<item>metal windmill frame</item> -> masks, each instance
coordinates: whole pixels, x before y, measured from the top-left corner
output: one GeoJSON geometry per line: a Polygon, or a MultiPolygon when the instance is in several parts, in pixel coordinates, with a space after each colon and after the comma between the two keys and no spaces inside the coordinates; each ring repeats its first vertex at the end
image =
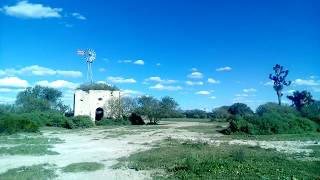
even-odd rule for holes
{"type": "Polygon", "coordinates": [[[91,83],[92,85],[93,81],[93,77],[92,64],[95,60],[96,59],[96,55],[95,51],[91,49],[86,49],[88,50],[77,50],[77,54],[84,60],[86,61],[87,67],[87,81],[91,83]]]}

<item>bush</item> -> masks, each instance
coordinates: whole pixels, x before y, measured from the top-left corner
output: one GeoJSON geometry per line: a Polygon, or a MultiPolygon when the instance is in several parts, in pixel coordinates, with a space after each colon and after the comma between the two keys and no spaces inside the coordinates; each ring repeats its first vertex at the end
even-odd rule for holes
{"type": "Polygon", "coordinates": [[[242,103],[237,103],[233,104],[233,105],[229,107],[228,112],[233,115],[242,115],[253,114],[253,112],[246,104],[242,103]]]}
{"type": "Polygon", "coordinates": [[[310,119],[319,124],[320,124],[320,101],[317,101],[315,102],[310,105],[305,106],[301,108],[301,112],[302,116],[303,116],[310,119]]]}
{"type": "Polygon", "coordinates": [[[124,119],[116,119],[106,118],[101,119],[103,120],[97,121],[94,123],[98,126],[104,126],[119,125],[128,125],[131,123],[128,120],[124,119]]]}
{"type": "Polygon", "coordinates": [[[71,129],[78,128],[89,128],[94,126],[94,124],[90,117],[88,116],[76,116],[71,118],[72,124],[69,124],[72,126],[71,129]]]}
{"type": "Polygon", "coordinates": [[[231,121],[228,128],[220,131],[225,134],[237,133],[241,133],[257,135],[264,134],[289,134],[310,132],[314,132],[319,130],[319,125],[308,119],[301,116],[294,108],[287,106],[281,106],[274,104],[269,103],[260,106],[257,110],[257,114],[245,115],[236,115],[231,117],[230,120],[231,121]]]}
{"type": "Polygon", "coordinates": [[[206,111],[201,110],[197,109],[193,109],[195,110],[189,110],[185,111],[185,114],[186,118],[190,118],[203,119],[207,118],[207,114],[206,111]]]}
{"type": "Polygon", "coordinates": [[[28,119],[35,123],[39,126],[45,126],[60,127],[70,129],[72,129],[74,125],[73,124],[72,120],[66,117],[62,114],[60,112],[52,111],[49,111],[45,112],[38,112],[24,113],[20,115],[26,119],[28,119]]]}
{"type": "Polygon", "coordinates": [[[299,112],[294,108],[287,105],[279,105],[275,103],[267,103],[263,105],[261,105],[257,108],[256,113],[260,116],[261,116],[266,113],[269,113],[292,114],[296,116],[300,115],[299,114],[299,112]]]}
{"type": "Polygon", "coordinates": [[[144,125],[145,123],[142,118],[142,117],[136,114],[137,113],[132,113],[129,118],[129,122],[130,121],[132,125],[144,125]]]}
{"type": "Polygon", "coordinates": [[[82,84],[76,89],[79,90],[87,91],[88,92],[90,90],[103,90],[116,91],[120,90],[115,86],[112,86],[107,84],[101,83],[85,83],[87,84],[82,84]]]}
{"type": "Polygon", "coordinates": [[[211,120],[214,121],[225,121],[230,118],[231,114],[228,112],[229,106],[221,106],[223,107],[215,108],[213,111],[210,116],[211,116],[211,120]]]}
{"type": "Polygon", "coordinates": [[[22,116],[19,115],[3,114],[0,117],[0,133],[13,134],[13,133],[22,132],[38,132],[39,130],[39,126],[35,123],[32,121],[28,119],[26,119],[22,116]]]}

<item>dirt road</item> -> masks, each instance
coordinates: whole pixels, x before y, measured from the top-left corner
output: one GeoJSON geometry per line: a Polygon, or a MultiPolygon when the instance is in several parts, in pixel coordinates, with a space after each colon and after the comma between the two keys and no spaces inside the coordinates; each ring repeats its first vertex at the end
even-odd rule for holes
{"type": "MultiPolygon", "coordinates": [[[[150,172],[130,170],[131,169],[113,169],[112,166],[117,163],[117,159],[123,157],[128,156],[133,153],[151,148],[153,145],[166,138],[182,139],[199,140],[206,141],[212,144],[219,145],[220,143],[227,142],[230,144],[244,144],[256,146],[260,146],[264,148],[274,148],[280,151],[289,149],[293,151],[304,152],[303,148],[314,144],[314,142],[304,142],[301,146],[297,146],[297,142],[293,141],[288,142],[272,141],[260,141],[225,140],[217,133],[215,138],[202,133],[192,132],[183,129],[183,127],[195,126],[212,125],[208,123],[192,122],[163,122],[165,125],[155,126],[131,126],[112,128],[96,128],[81,130],[47,130],[43,131],[43,136],[51,138],[57,137],[65,142],[60,144],[55,144],[51,150],[60,153],[57,155],[31,156],[6,155],[1,157],[0,166],[0,174],[10,169],[22,166],[28,166],[47,163],[54,164],[58,175],[58,179],[114,179],[118,180],[127,179],[133,180],[138,179],[151,179],[150,172]],[[73,163],[80,163],[83,162],[94,162],[101,163],[105,165],[104,169],[92,172],[68,173],[61,172],[61,168],[73,163]]],[[[309,153],[309,148],[304,150],[309,153]]]]}

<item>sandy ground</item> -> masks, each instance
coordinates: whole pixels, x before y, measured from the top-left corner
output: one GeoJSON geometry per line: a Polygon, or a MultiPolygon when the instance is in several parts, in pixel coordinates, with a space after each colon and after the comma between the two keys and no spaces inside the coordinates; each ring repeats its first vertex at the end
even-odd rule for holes
{"type": "Polygon", "coordinates": [[[311,154],[312,150],[304,148],[311,145],[320,144],[320,142],[314,142],[308,141],[304,142],[292,141],[269,141],[223,140],[218,140],[219,134],[217,134],[217,139],[208,136],[204,134],[178,129],[176,128],[190,126],[205,125],[205,123],[193,122],[166,122],[159,128],[139,128],[122,127],[111,129],[96,128],[77,131],[62,131],[60,132],[44,131],[43,135],[50,138],[56,137],[66,141],[61,144],[55,144],[52,150],[58,152],[60,155],[30,156],[2,156],[0,162],[0,174],[10,169],[22,166],[28,166],[47,163],[51,164],[55,164],[58,171],[58,179],[72,179],[76,180],[81,179],[113,179],[117,180],[128,179],[132,180],[139,179],[151,179],[150,172],[142,171],[138,171],[127,169],[113,169],[112,165],[116,164],[118,158],[128,156],[132,153],[149,149],[155,144],[168,137],[176,139],[191,140],[199,140],[208,142],[211,144],[218,145],[222,143],[237,144],[243,144],[262,147],[268,149],[270,148],[289,153],[295,153],[299,152],[311,154]],[[59,169],[73,163],[78,163],[80,162],[97,162],[105,164],[105,169],[93,172],[77,173],[62,173],[59,169]]]}

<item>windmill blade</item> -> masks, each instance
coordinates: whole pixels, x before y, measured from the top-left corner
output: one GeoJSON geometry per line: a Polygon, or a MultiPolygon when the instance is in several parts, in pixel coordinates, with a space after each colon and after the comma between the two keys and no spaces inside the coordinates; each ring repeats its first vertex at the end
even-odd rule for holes
{"type": "Polygon", "coordinates": [[[77,55],[82,56],[86,55],[85,54],[85,51],[83,50],[77,50],[77,55]]]}

